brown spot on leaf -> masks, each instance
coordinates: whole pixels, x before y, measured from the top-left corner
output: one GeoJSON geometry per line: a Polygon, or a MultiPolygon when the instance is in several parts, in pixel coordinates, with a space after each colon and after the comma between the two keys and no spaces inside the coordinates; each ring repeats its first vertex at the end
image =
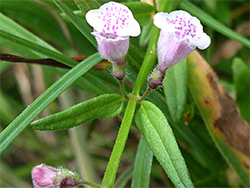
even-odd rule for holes
{"type": "Polygon", "coordinates": [[[204,100],[206,104],[209,104],[209,99],[208,101],[207,97],[205,97],[204,100]]]}
{"type": "Polygon", "coordinates": [[[234,151],[238,151],[249,159],[250,153],[250,127],[241,117],[237,106],[233,99],[229,95],[225,89],[220,85],[218,78],[215,73],[212,69],[204,60],[197,51],[193,51],[193,57],[195,57],[195,61],[194,61],[199,68],[200,75],[204,75],[206,79],[202,80],[201,84],[202,83],[206,85],[207,89],[203,93],[204,109],[212,111],[212,126],[221,132],[225,139],[227,143],[234,151]],[[211,98],[205,98],[209,94],[211,98]]]}
{"type": "Polygon", "coordinates": [[[219,129],[225,137],[226,140],[229,145],[235,149],[241,152],[246,156],[250,156],[250,128],[248,125],[240,116],[238,108],[234,101],[229,95],[225,89],[221,86],[216,75],[210,67],[206,75],[209,82],[209,84],[213,90],[214,94],[218,99],[221,107],[219,112],[217,115],[217,119],[215,119],[213,123],[214,127],[219,129]]]}
{"type": "Polygon", "coordinates": [[[250,167],[247,163],[243,162],[243,166],[247,169],[250,170],[250,167]]]}

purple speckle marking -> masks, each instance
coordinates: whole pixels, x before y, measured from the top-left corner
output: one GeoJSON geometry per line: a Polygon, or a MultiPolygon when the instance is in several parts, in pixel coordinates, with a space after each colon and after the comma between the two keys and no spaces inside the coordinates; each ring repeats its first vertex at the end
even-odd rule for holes
{"type": "Polygon", "coordinates": [[[186,42],[190,43],[190,40],[199,40],[200,38],[201,37],[197,37],[197,26],[193,23],[191,22],[193,21],[186,17],[174,16],[175,17],[168,16],[170,17],[166,17],[165,20],[168,25],[174,29],[173,34],[178,38],[184,39],[186,42]]]}
{"type": "Polygon", "coordinates": [[[109,35],[113,35],[117,36],[118,33],[119,35],[120,30],[124,29],[125,27],[129,27],[130,25],[131,12],[126,8],[124,8],[120,6],[116,6],[116,3],[112,3],[107,7],[103,7],[100,11],[99,16],[98,14],[98,19],[102,20],[103,24],[103,34],[109,35]]]}
{"type": "Polygon", "coordinates": [[[178,36],[180,36],[180,32],[179,31],[175,31],[175,34],[178,36]]]}

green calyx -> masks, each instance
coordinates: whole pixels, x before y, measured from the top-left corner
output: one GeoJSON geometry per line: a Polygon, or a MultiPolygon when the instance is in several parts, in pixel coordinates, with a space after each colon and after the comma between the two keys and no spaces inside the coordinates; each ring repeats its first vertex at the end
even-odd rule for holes
{"type": "Polygon", "coordinates": [[[112,75],[118,80],[123,80],[125,76],[126,70],[126,65],[117,65],[113,64],[112,71],[112,75]]]}

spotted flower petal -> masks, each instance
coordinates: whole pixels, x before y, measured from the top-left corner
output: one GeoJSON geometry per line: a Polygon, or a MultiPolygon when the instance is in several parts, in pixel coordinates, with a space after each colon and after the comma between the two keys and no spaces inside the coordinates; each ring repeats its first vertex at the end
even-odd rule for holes
{"type": "Polygon", "coordinates": [[[89,11],[86,15],[86,19],[89,24],[94,28],[94,30],[107,36],[111,35],[112,37],[125,36],[138,36],[140,33],[140,27],[138,23],[134,18],[131,11],[124,5],[114,2],[110,2],[103,5],[98,9],[89,11]]]}
{"type": "Polygon", "coordinates": [[[203,27],[200,22],[196,17],[193,17],[188,13],[184,11],[180,10],[176,11],[174,11],[168,14],[169,13],[162,13],[164,12],[157,13],[154,17],[154,23],[157,27],[161,29],[161,32],[165,32],[180,40],[181,41],[185,41],[188,46],[192,49],[197,47],[202,50],[207,48],[210,45],[211,41],[209,36],[203,32],[203,27]]]}
{"type": "Polygon", "coordinates": [[[131,11],[124,5],[114,2],[110,2],[103,5],[97,10],[90,10],[86,15],[86,19],[89,24],[94,28],[94,32],[92,32],[96,39],[98,44],[98,49],[100,54],[103,58],[107,59],[113,63],[113,67],[112,74],[119,80],[124,78],[125,74],[126,55],[128,51],[129,45],[129,36],[137,36],[141,33],[140,27],[138,23],[134,18],[131,11]]]}
{"type": "Polygon", "coordinates": [[[196,47],[200,49],[206,49],[210,45],[211,41],[210,37],[205,33],[203,31],[203,27],[200,22],[197,18],[193,17],[188,13],[179,9],[178,11],[174,11],[170,13],[165,13],[161,12],[156,14],[154,17],[154,23],[157,27],[161,29],[160,35],[158,41],[158,48],[157,46],[158,58],[159,64],[153,72],[149,79],[149,85],[152,89],[161,85],[163,79],[166,71],[169,67],[174,65],[182,60],[188,56],[196,47]]]}

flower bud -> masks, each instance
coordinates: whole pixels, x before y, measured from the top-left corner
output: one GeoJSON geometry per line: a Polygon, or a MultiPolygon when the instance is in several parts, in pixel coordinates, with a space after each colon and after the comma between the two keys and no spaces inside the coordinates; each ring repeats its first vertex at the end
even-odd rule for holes
{"type": "Polygon", "coordinates": [[[78,175],[72,172],[67,169],[59,168],[58,169],[42,164],[37,166],[32,169],[32,179],[34,188],[64,188],[68,187],[68,188],[77,186],[81,184],[80,179],[78,175]]]}

